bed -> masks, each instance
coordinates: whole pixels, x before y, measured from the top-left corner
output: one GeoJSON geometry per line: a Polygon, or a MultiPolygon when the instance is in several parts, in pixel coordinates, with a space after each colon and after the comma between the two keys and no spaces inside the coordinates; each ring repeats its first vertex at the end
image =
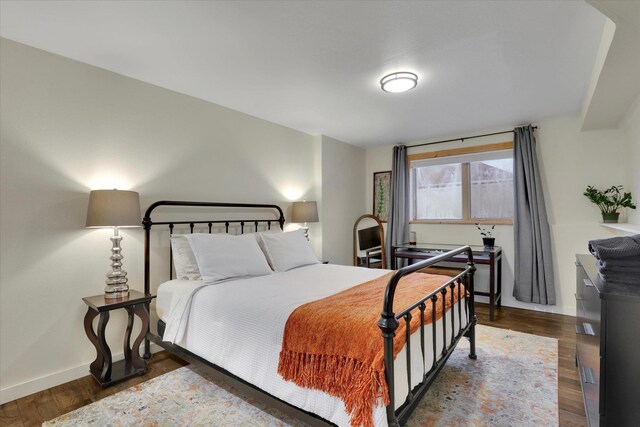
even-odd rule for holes
{"type": "MultiPolygon", "coordinates": [[[[375,426],[404,425],[421,398],[442,368],[459,340],[466,336],[471,342],[469,357],[475,358],[475,318],[473,296],[473,276],[475,269],[470,247],[462,247],[448,253],[401,269],[395,272],[356,267],[317,263],[263,276],[236,279],[209,286],[201,280],[177,280],[173,278],[173,253],[169,255],[169,275],[159,280],[155,309],[158,322],[157,332],[148,331],[145,343],[145,358],[151,357],[149,342],[153,342],[176,355],[309,425],[348,425],[353,423],[343,401],[337,397],[321,390],[303,387],[291,381],[285,381],[279,373],[279,356],[283,347],[283,336],[287,323],[298,308],[350,291],[363,282],[384,280],[385,288],[379,302],[382,311],[377,322],[380,350],[384,355],[384,372],[386,400],[378,399],[373,405],[371,417],[375,426]],[[419,271],[462,253],[468,256],[467,268],[455,276],[441,279],[436,288],[405,306],[393,306],[405,280],[418,277],[419,271]],[[403,337],[405,341],[400,350],[394,344],[396,333],[404,324],[403,337]],[[410,328],[412,318],[420,324],[417,328],[410,328]],[[439,303],[442,307],[440,318],[435,315],[439,303]]],[[[159,258],[151,253],[152,230],[167,229],[172,233],[179,227],[186,227],[188,233],[214,233],[217,226],[227,233],[234,229],[239,235],[263,230],[284,229],[284,214],[277,205],[168,201],[160,201],[151,205],[146,212],[143,222],[145,230],[145,293],[151,294],[151,261],[159,258]],[[179,208],[177,218],[152,219],[152,215],[166,208],[179,208]],[[219,211],[231,216],[229,208],[244,212],[241,217],[221,218],[219,211]],[[213,219],[202,219],[202,209],[211,209],[213,219]],[[197,220],[190,216],[189,207],[199,210],[197,220]]]]}

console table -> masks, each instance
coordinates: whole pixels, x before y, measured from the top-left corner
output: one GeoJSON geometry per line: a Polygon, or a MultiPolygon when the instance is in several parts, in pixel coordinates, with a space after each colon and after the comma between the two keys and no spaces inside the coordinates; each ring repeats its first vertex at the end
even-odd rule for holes
{"type": "MultiPolygon", "coordinates": [[[[475,264],[489,265],[489,292],[474,291],[474,294],[489,297],[490,311],[490,321],[495,320],[495,307],[501,307],[502,277],[502,251],[501,247],[497,246],[490,248],[482,246],[470,246],[472,250],[475,264]]],[[[410,264],[417,260],[423,260],[431,258],[464,245],[419,243],[415,244],[404,243],[392,247],[391,254],[392,269],[396,269],[397,259],[407,259],[410,264]]],[[[450,262],[456,262],[467,263],[466,256],[460,255],[448,260],[450,262]]]]}

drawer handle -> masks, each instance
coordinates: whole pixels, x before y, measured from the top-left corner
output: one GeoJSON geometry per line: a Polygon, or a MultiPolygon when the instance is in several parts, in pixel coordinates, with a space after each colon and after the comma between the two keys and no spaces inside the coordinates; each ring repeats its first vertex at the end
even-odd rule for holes
{"type": "Polygon", "coordinates": [[[582,301],[584,299],[579,297],[578,297],[577,293],[576,295],[575,293],[574,296],[577,302],[578,301],[582,301]]]}
{"type": "Polygon", "coordinates": [[[582,366],[581,369],[583,382],[587,384],[596,384],[595,377],[592,369],[589,367],[582,366]]]}
{"type": "Polygon", "coordinates": [[[593,326],[589,323],[583,322],[583,324],[584,334],[592,336],[594,336],[596,335],[594,331],[593,326]]]}
{"type": "Polygon", "coordinates": [[[594,287],[594,284],[588,279],[587,278],[583,279],[583,280],[585,287],[594,287]]]}

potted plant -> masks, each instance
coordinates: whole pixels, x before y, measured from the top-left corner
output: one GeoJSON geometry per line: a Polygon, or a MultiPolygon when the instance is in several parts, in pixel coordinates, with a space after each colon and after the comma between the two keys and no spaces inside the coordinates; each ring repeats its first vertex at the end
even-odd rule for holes
{"type": "Polygon", "coordinates": [[[479,223],[475,223],[476,227],[480,232],[482,236],[484,246],[487,248],[493,248],[495,244],[495,238],[492,234],[496,224],[489,226],[482,226],[481,227],[479,223]]]}
{"type": "Polygon", "coordinates": [[[589,185],[583,194],[593,203],[597,205],[601,211],[604,223],[617,223],[618,221],[619,214],[618,210],[623,207],[635,209],[636,205],[632,201],[632,197],[630,192],[622,192],[623,185],[613,186],[603,191],[595,188],[589,185]]]}

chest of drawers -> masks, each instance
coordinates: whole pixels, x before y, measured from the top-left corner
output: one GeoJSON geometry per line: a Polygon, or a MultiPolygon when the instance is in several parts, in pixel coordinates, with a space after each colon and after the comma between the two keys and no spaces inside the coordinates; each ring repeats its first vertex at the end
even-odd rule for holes
{"type": "Polygon", "coordinates": [[[640,286],[620,283],[606,283],[598,277],[594,257],[590,255],[577,255],[576,320],[576,360],[579,371],[586,411],[590,426],[640,426],[640,286]]]}

